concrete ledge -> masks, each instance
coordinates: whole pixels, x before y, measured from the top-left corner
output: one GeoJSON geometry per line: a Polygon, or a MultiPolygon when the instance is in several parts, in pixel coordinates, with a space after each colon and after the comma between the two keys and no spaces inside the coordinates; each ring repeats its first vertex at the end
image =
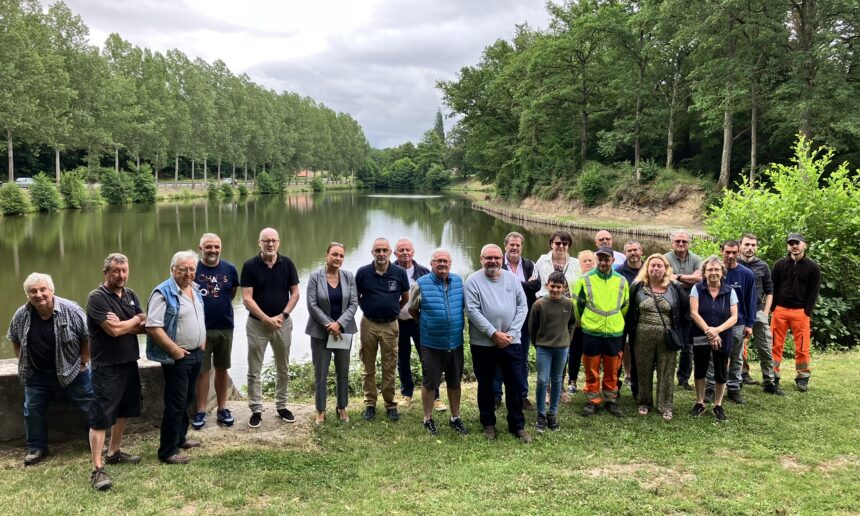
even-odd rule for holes
{"type": "MultiPolygon", "coordinates": [[[[23,413],[24,390],[17,374],[17,359],[0,360],[0,441],[12,444],[16,441],[23,443],[25,437],[23,413]]],[[[159,427],[163,409],[163,392],[164,382],[160,364],[142,358],[138,362],[143,394],[143,400],[141,416],[130,420],[130,431],[142,427],[148,428],[159,427]]],[[[49,442],[59,442],[86,437],[87,422],[81,413],[62,399],[56,399],[49,409],[49,442]]],[[[233,399],[242,399],[230,380],[228,398],[233,399]]],[[[214,385],[210,384],[209,407],[213,407],[215,403],[214,385]]],[[[214,382],[214,374],[210,374],[210,382],[214,382]]]]}

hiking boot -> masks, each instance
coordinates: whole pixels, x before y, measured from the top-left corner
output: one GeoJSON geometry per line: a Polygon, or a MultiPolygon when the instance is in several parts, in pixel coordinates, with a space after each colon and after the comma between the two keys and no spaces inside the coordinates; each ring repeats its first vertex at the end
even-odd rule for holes
{"type": "Polygon", "coordinates": [[[127,464],[136,464],[141,461],[141,457],[125,453],[120,450],[116,450],[118,451],[112,455],[105,455],[105,463],[110,465],[127,464]]]}
{"type": "Polygon", "coordinates": [[[37,450],[32,450],[28,452],[24,459],[24,465],[29,466],[37,464],[45,459],[49,456],[49,451],[46,449],[39,449],[37,450]]]}
{"type": "Polygon", "coordinates": [[[531,411],[535,410],[534,406],[528,398],[523,398],[522,403],[522,407],[524,411],[531,411]]]}
{"type": "Polygon", "coordinates": [[[202,445],[201,441],[196,440],[186,439],[183,443],[179,445],[180,448],[186,450],[197,448],[201,447],[202,445]]]}
{"type": "Polygon", "coordinates": [[[731,401],[735,403],[740,405],[744,405],[745,401],[743,398],[739,389],[735,390],[733,389],[727,391],[727,398],[731,401]]]}
{"type": "Polygon", "coordinates": [[[752,378],[749,374],[750,373],[743,373],[742,376],[742,384],[745,385],[759,385],[760,383],[752,378]]]}
{"type": "Polygon", "coordinates": [[[260,412],[254,412],[251,416],[249,421],[248,426],[252,428],[257,428],[261,426],[262,416],[260,412]]]}
{"type": "Polygon", "coordinates": [[[433,419],[431,417],[431,419],[424,421],[423,424],[424,428],[427,429],[432,436],[437,436],[438,434],[438,430],[435,423],[433,419]]]}
{"type": "Polygon", "coordinates": [[[687,391],[694,391],[694,387],[687,381],[683,381],[685,382],[679,382],[678,385],[680,387],[684,390],[687,391]]]}
{"type": "Polygon", "coordinates": [[[550,430],[555,432],[560,430],[560,424],[559,426],[557,415],[552,413],[549,413],[546,418],[547,422],[547,425],[550,430]]]}
{"type": "Polygon", "coordinates": [[[613,402],[608,402],[610,403],[606,403],[605,407],[608,412],[615,417],[620,418],[625,417],[622,409],[617,403],[613,402]]]}
{"type": "Polygon", "coordinates": [[[174,465],[181,464],[188,464],[190,461],[190,457],[178,453],[163,459],[159,459],[162,463],[174,465]]]}
{"type": "Polygon", "coordinates": [[[434,410],[438,412],[443,412],[447,410],[447,407],[444,402],[440,399],[436,399],[435,401],[434,399],[434,410]]]}
{"type": "Polygon", "coordinates": [[[515,432],[514,436],[519,439],[522,443],[527,444],[532,443],[533,439],[525,430],[520,430],[516,432],[515,432]]]}
{"type": "Polygon", "coordinates": [[[538,415],[536,422],[534,427],[536,432],[539,434],[543,434],[545,432],[547,425],[547,418],[543,415],[538,415]]]}
{"type": "Polygon", "coordinates": [[[206,412],[197,412],[191,421],[191,425],[192,429],[197,430],[202,430],[205,425],[206,421],[205,422],[206,416],[206,412]]]}
{"type": "Polygon", "coordinates": [[[296,420],[294,414],[289,410],[285,408],[277,409],[277,413],[282,420],[287,423],[294,423],[296,420]]]}
{"type": "Polygon", "coordinates": [[[704,402],[705,404],[709,404],[713,402],[714,396],[714,389],[710,388],[706,388],[705,394],[704,397],[704,402]]]}
{"type": "Polygon", "coordinates": [[[594,415],[598,409],[597,405],[589,402],[585,404],[580,414],[584,417],[588,417],[594,415]]]}
{"type": "Polygon", "coordinates": [[[391,408],[386,410],[388,419],[393,422],[399,421],[400,417],[398,412],[396,408],[391,408]]]}
{"type": "Polygon", "coordinates": [[[372,406],[367,406],[363,414],[363,418],[367,421],[369,421],[375,418],[376,416],[376,407],[372,406]]]}
{"type": "Polygon", "coordinates": [[[766,384],[762,387],[765,393],[772,394],[778,396],[783,396],[786,394],[775,384],[766,384]]]}
{"type": "Polygon", "coordinates": [[[228,427],[234,425],[234,419],[229,409],[226,408],[217,410],[217,424],[228,427]]]}
{"type": "Polygon", "coordinates": [[[704,413],[705,409],[705,408],[704,404],[698,403],[696,403],[691,410],[690,414],[694,417],[697,417],[704,413]]]}
{"type": "Polygon", "coordinates": [[[468,430],[462,421],[460,416],[449,421],[449,425],[460,435],[468,435],[469,431],[468,430]]]}
{"type": "Polygon", "coordinates": [[[483,434],[486,439],[491,440],[491,441],[496,439],[497,435],[497,434],[495,426],[489,425],[488,426],[484,426],[483,430],[483,434]]]}
{"type": "Polygon", "coordinates": [[[795,380],[796,384],[796,388],[798,391],[803,393],[808,392],[809,389],[808,384],[808,378],[800,378],[795,380]]]}
{"type": "Polygon", "coordinates": [[[713,407],[713,413],[718,421],[726,421],[727,419],[726,415],[721,405],[717,405],[713,407]]]}
{"type": "Polygon", "coordinates": [[[91,484],[93,488],[99,491],[104,491],[110,489],[112,486],[112,482],[110,478],[103,468],[98,468],[93,470],[91,474],[91,484]]]}

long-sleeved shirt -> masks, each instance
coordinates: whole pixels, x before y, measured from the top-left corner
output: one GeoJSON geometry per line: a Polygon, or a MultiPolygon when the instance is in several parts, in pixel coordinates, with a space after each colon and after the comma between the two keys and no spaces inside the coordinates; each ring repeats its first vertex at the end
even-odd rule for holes
{"type": "Polygon", "coordinates": [[[752,328],[756,320],[757,303],[756,299],[755,278],[754,274],[750,269],[738,262],[736,266],[732,269],[727,269],[727,275],[724,281],[727,285],[734,289],[739,301],[737,325],[752,328]]]}
{"type": "Polygon", "coordinates": [[[469,336],[471,345],[490,347],[496,346],[491,337],[497,330],[512,336],[514,345],[521,342],[521,331],[527,315],[527,306],[526,297],[520,282],[514,274],[503,269],[497,279],[490,279],[482,269],[469,276],[465,283],[466,310],[469,321],[469,336]]]}
{"type": "Polygon", "coordinates": [[[764,310],[764,301],[767,296],[773,294],[773,285],[771,271],[767,263],[757,257],[753,256],[750,260],[743,263],[752,271],[755,276],[757,303],[757,311],[764,310]]]}
{"type": "Polygon", "coordinates": [[[548,295],[534,303],[529,321],[529,331],[532,343],[537,346],[557,348],[564,348],[570,346],[571,340],[576,324],[576,318],[573,304],[570,299],[563,297],[557,300],[552,299],[548,295]]]}
{"type": "Polygon", "coordinates": [[[787,308],[803,308],[807,316],[811,315],[818,297],[820,285],[820,267],[814,260],[805,257],[795,262],[789,255],[777,261],[773,268],[773,282],[774,292],[773,307],[780,306],[787,308]]]}

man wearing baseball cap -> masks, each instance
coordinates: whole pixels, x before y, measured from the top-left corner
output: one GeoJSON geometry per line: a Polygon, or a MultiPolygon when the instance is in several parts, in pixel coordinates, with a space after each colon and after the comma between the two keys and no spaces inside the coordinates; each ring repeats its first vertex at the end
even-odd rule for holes
{"type": "Polygon", "coordinates": [[[791,330],[795,342],[796,386],[798,391],[807,393],[810,374],[810,318],[818,296],[820,284],[820,266],[804,254],[808,244],[800,233],[790,233],[786,239],[788,255],[775,263],[773,269],[774,309],[771,321],[773,336],[773,360],[776,386],[780,383],[780,368],[787,331],[791,330]]]}
{"type": "Polygon", "coordinates": [[[618,395],[617,375],[622,359],[623,338],[625,321],[624,317],[629,305],[629,287],[626,279],[612,268],[614,260],[612,247],[602,246],[596,250],[597,266],[579,279],[573,290],[576,303],[577,318],[583,332],[583,362],[586,374],[586,385],[584,391],[588,400],[582,411],[582,416],[592,416],[602,404],[609,413],[617,417],[623,417],[622,409],[616,402],[618,395]],[[601,361],[603,366],[603,380],[601,386],[600,377],[601,361]]]}

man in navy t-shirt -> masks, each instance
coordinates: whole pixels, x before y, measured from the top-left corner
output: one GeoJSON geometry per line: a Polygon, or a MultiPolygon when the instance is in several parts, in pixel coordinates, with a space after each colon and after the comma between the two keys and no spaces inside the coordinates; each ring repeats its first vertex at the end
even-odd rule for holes
{"type": "Polygon", "coordinates": [[[232,303],[239,285],[238,271],[234,264],[221,259],[222,243],[217,234],[207,233],[201,236],[200,245],[201,256],[194,281],[198,286],[203,299],[206,328],[206,345],[203,351],[201,369],[197,382],[197,411],[191,424],[193,429],[200,430],[205,426],[205,421],[209,394],[210,378],[209,372],[214,366],[215,372],[214,382],[217,402],[217,424],[231,426],[235,421],[226,405],[227,389],[229,381],[228,371],[231,366],[231,355],[234,324],[232,303]]]}

